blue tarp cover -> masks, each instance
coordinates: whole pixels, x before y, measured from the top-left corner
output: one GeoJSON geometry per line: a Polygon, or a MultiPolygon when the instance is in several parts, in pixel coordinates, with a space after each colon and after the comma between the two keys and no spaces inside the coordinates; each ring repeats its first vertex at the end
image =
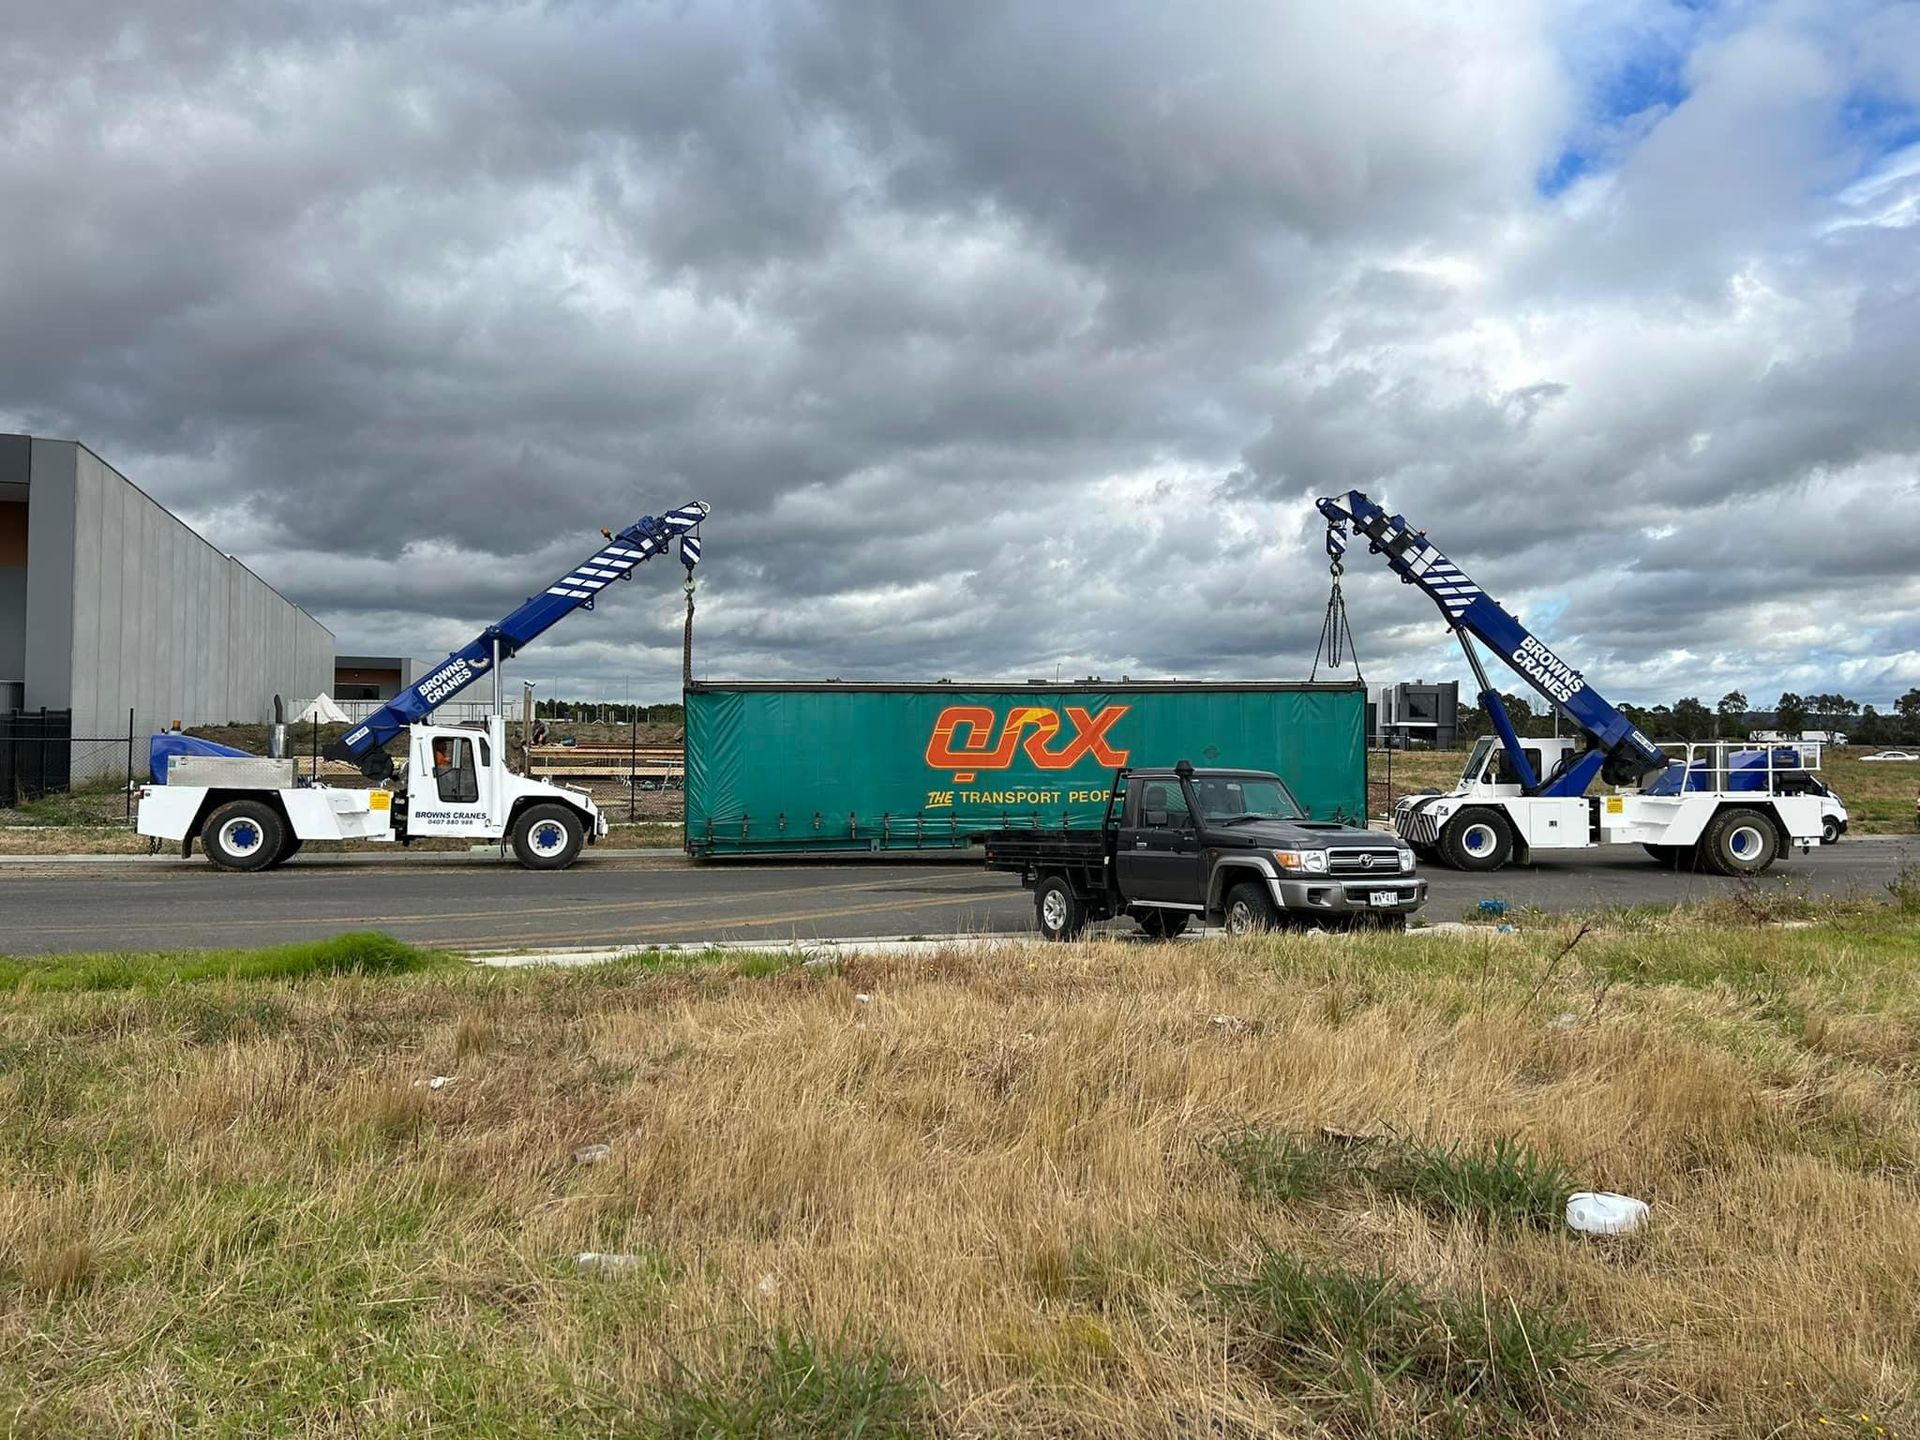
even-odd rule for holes
{"type": "Polygon", "coordinates": [[[166,784],[169,757],[176,755],[249,758],[247,752],[213,742],[171,732],[152,735],[150,747],[150,773],[153,783],[166,784]]]}

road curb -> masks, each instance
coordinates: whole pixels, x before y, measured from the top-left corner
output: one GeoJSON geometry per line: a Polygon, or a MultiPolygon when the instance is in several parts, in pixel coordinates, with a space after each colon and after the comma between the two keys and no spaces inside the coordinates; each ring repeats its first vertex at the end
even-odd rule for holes
{"type": "Polygon", "coordinates": [[[840,956],[905,956],[949,953],[955,950],[983,951],[1001,948],[1054,950],[1055,946],[1032,932],[990,932],[936,936],[840,938],[803,941],[709,941],[580,948],[560,947],[508,952],[463,951],[463,959],[486,968],[573,968],[651,956],[698,955],[713,952],[729,954],[791,955],[808,963],[829,964],[840,956]]]}

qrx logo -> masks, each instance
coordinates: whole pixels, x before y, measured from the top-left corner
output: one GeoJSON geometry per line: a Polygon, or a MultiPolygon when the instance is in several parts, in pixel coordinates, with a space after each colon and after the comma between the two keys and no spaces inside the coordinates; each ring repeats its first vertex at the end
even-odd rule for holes
{"type": "Polygon", "coordinates": [[[1095,715],[1083,707],[1066,706],[1063,714],[1072,734],[1056,745],[1063,728],[1062,713],[1047,707],[1014,707],[1002,723],[990,707],[958,704],[944,709],[937,719],[924,757],[930,767],[953,770],[955,783],[972,782],[978,771],[1007,769],[1022,749],[1031,765],[1046,771],[1067,770],[1089,756],[1108,769],[1127,765],[1129,751],[1115,748],[1107,737],[1113,726],[1131,708],[1123,705],[1108,706],[1095,715]]]}

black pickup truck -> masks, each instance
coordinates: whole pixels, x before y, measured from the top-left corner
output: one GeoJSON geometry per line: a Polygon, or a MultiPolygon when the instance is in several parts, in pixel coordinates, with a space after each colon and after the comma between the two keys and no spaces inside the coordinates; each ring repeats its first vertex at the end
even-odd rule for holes
{"type": "Polygon", "coordinates": [[[1344,921],[1401,928],[1426,899],[1427,883],[1416,876],[1412,851],[1392,835],[1341,823],[1312,821],[1278,776],[1256,771],[1196,768],[1184,761],[1170,769],[1123,769],[1117,772],[1100,829],[1004,829],[984,835],[987,868],[1018,873],[1034,893],[1039,928],[1045,939],[1070,940],[1089,922],[1128,914],[1151,936],[1173,938],[1195,917],[1239,933],[1273,927],[1291,919],[1344,921]]]}

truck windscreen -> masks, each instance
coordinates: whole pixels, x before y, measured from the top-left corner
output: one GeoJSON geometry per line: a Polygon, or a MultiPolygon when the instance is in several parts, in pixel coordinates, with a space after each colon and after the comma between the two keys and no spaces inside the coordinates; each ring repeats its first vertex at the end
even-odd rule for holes
{"type": "Polygon", "coordinates": [[[1290,820],[1306,818],[1306,813],[1278,777],[1234,776],[1197,777],[1194,784],[1204,817],[1213,823],[1225,823],[1238,819],[1261,819],[1290,820]]]}

